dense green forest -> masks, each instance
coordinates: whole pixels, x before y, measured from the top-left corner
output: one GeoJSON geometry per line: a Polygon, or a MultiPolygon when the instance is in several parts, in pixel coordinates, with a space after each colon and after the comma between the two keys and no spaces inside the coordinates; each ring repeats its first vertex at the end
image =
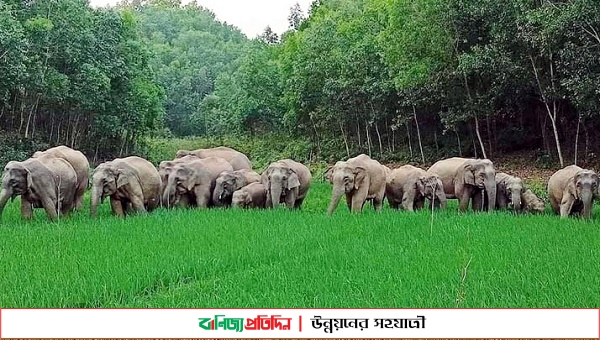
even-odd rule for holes
{"type": "Polygon", "coordinates": [[[255,139],[282,138],[309,146],[303,159],[331,161],[363,152],[387,161],[410,160],[421,162],[456,155],[493,158],[517,150],[535,151],[540,160],[562,164],[595,164],[600,147],[600,75],[600,6],[596,0],[315,0],[306,14],[297,5],[290,9],[289,30],[280,37],[268,28],[257,39],[249,39],[234,27],[217,21],[213,13],[194,3],[183,4],[177,0],[126,0],[113,9],[92,9],[85,0],[0,0],[0,158],[21,157],[32,148],[62,143],[84,150],[93,160],[147,151],[149,138],[189,137],[255,139]]]}

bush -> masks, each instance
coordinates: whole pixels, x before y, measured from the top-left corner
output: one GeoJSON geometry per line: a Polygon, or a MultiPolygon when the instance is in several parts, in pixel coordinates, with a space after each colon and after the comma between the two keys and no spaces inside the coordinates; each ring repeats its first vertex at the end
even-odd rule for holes
{"type": "Polygon", "coordinates": [[[3,168],[10,161],[22,161],[31,157],[34,152],[42,150],[46,150],[49,146],[48,144],[37,140],[25,139],[20,139],[17,135],[9,134],[0,134],[0,164],[3,168]]]}

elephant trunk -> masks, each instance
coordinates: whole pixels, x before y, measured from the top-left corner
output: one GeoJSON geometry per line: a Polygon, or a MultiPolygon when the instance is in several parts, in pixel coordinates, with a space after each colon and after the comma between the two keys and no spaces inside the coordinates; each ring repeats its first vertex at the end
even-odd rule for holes
{"type": "Polygon", "coordinates": [[[485,194],[487,195],[488,199],[488,205],[487,207],[488,211],[492,211],[495,209],[496,205],[496,201],[497,187],[494,176],[490,176],[492,178],[485,182],[485,194]]]}
{"type": "Polygon", "coordinates": [[[97,209],[102,197],[102,189],[96,186],[94,186],[92,190],[91,197],[91,204],[90,213],[93,218],[97,215],[97,209]]]}
{"type": "Polygon", "coordinates": [[[332,215],[335,210],[337,207],[342,196],[345,192],[344,187],[341,185],[338,186],[336,185],[333,190],[330,204],[328,208],[328,215],[332,215]]]}
{"type": "Polygon", "coordinates": [[[8,200],[12,195],[12,194],[11,190],[6,189],[2,189],[0,192],[0,218],[2,215],[2,213],[5,206],[8,200]]]}
{"type": "Polygon", "coordinates": [[[512,200],[513,209],[518,212],[519,212],[522,210],[522,206],[521,195],[519,192],[513,191],[511,195],[511,202],[512,200]]]}
{"type": "Polygon", "coordinates": [[[593,193],[591,189],[583,189],[580,195],[580,199],[583,203],[583,207],[582,216],[585,219],[589,219],[591,218],[593,199],[593,193]]]}
{"type": "Polygon", "coordinates": [[[272,208],[276,208],[280,206],[281,197],[282,189],[281,184],[272,184],[270,190],[272,208]]]}
{"type": "Polygon", "coordinates": [[[220,207],[224,205],[223,203],[225,200],[224,195],[224,191],[222,187],[218,187],[218,185],[213,192],[212,201],[215,206],[220,207]]]}
{"type": "Polygon", "coordinates": [[[434,196],[436,200],[438,200],[442,209],[446,209],[446,204],[447,204],[446,200],[446,196],[443,190],[437,190],[434,196]]]}

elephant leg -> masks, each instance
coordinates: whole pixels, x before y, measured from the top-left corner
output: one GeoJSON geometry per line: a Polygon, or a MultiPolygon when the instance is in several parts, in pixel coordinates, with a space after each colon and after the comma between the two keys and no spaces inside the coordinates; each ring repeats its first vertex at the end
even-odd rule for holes
{"type": "Polygon", "coordinates": [[[291,191],[287,193],[287,194],[285,197],[285,203],[288,209],[293,209],[295,206],[296,198],[297,196],[291,191]]]}
{"type": "Polygon", "coordinates": [[[297,209],[301,209],[302,204],[304,200],[304,198],[299,198],[301,199],[297,199],[294,204],[294,208],[297,209]]]}
{"type": "Polygon", "coordinates": [[[63,203],[61,206],[61,215],[65,216],[65,217],[70,215],[70,214],[74,208],[74,203],[72,202],[64,203],[63,201],[63,203]]]}
{"type": "Polygon", "coordinates": [[[120,199],[111,197],[110,200],[111,208],[113,212],[116,216],[122,217],[125,215],[124,208],[120,199]]]}
{"type": "Polygon", "coordinates": [[[397,210],[399,209],[399,205],[397,201],[394,199],[390,199],[392,198],[388,199],[389,204],[391,208],[397,210]]]}
{"type": "Polygon", "coordinates": [[[55,205],[53,200],[49,198],[46,198],[42,199],[42,205],[46,212],[49,218],[53,221],[57,220],[58,218],[58,213],[55,205]]]}
{"type": "Polygon", "coordinates": [[[361,212],[364,205],[366,201],[367,191],[365,190],[359,190],[359,191],[355,193],[352,197],[352,207],[351,211],[354,212],[361,212]]]}
{"type": "Polygon", "coordinates": [[[131,209],[135,211],[138,213],[145,213],[146,211],[143,200],[142,200],[139,196],[135,195],[131,197],[131,201],[130,203],[133,209],[131,209]]]}
{"type": "Polygon", "coordinates": [[[352,211],[352,205],[353,197],[352,199],[353,195],[351,194],[346,194],[346,203],[348,207],[349,211],[353,212],[352,211]]]}
{"type": "Polygon", "coordinates": [[[560,206],[560,217],[563,218],[567,218],[571,212],[573,206],[575,202],[574,198],[569,195],[565,195],[562,200],[560,206]]]}
{"type": "Polygon", "coordinates": [[[383,205],[383,197],[377,197],[373,199],[373,203],[375,210],[379,212],[382,211],[383,205]]]}
{"type": "Polygon", "coordinates": [[[425,198],[423,197],[418,197],[420,198],[415,199],[414,204],[414,210],[419,210],[423,209],[425,202],[425,198]]]}
{"type": "Polygon", "coordinates": [[[198,208],[206,208],[208,207],[211,200],[210,190],[209,188],[205,188],[201,186],[197,186],[194,188],[194,192],[196,197],[196,204],[198,208]]]}
{"type": "Polygon", "coordinates": [[[33,213],[33,208],[31,202],[30,202],[26,200],[21,197],[21,213],[24,219],[28,220],[32,219],[33,213]]]}
{"type": "Polygon", "coordinates": [[[471,191],[465,188],[464,189],[459,199],[459,211],[463,212],[467,210],[471,196],[471,191]]]}
{"type": "Polygon", "coordinates": [[[82,183],[82,184],[78,189],[75,195],[75,205],[74,209],[79,210],[81,210],[83,207],[84,196],[87,185],[87,183],[82,183]]]}
{"type": "Polygon", "coordinates": [[[482,211],[483,209],[484,198],[483,191],[477,191],[472,197],[472,207],[474,211],[482,211]]]}

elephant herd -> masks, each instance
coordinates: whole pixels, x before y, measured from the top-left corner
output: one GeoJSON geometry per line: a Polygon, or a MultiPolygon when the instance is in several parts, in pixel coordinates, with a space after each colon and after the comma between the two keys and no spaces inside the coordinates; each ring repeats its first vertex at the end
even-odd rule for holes
{"type": "MultiPolygon", "coordinates": [[[[328,214],[333,214],[342,196],[345,195],[348,208],[353,212],[360,212],[366,201],[370,200],[376,210],[381,210],[385,196],[393,209],[398,209],[401,205],[404,210],[412,211],[423,208],[426,199],[430,201],[430,206],[434,208],[445,208],[447,199],[458,199],[459,211],[465,211],[470,204],[475,211],[501,209],[512,209],[517,212],[544,213],[546,204],[525,186],[521,178],[496,171],[492,162],[487,159],[469,159],[455,157],[438,161],[426,170],[410,165],[405,165],[393,170],[363,154],[345,161],[339,161],[325,172],[325,177],[333,186],[332,198],[328,210],[328,214]]],[[[572,215],[580,215],[587,219],[591,218],[593,199],[600,195],[598,187],[599,177],[594,171],[572,165],[559,170],[550,177],[547,188],[552,210],[563,218],[572,215]]]]}
{"type": "MultiPolygon", "coordinates": [[[[272,163],[260,174],[252,170],[252,164],[245,154],[228,147],[178,151],[174,160],[160,162],[158,169],[145,159],[135,156],[115,159],[98,165],[91,174],[88,160],[82,153],[65,146],[58,146],[42,152],[37,152],[23,162],[10,161],[4,168],[0,194],[0,216],[9,199],[21,196],[21,213],[24,218],[31,219],[33,208],[43,208],[51,220],[83,207],[83,198],[86,189],[91,182],[91,215],[96,216],[99,205],[108,197],[113,214],[121,216],[134,212],[149,212],[160,206],[205,208],[210,207],[274,208],[284,203],[288,208],[300,208],[310,187],[312,176],[307,166],[290,159],[284,159],[272,163]]],[[[423,208],[427,198],[432,208],[445,208],[447,199],[458,199],[460,211],[465,211],[470,204],[474,210],[507,209],[540,213],[545,210],[545,203],[525,186],[520,178],[496,171],[492,162],[486,159],[451,158],[439,161],[426,170],[407,164],[393,170],[366,155],[362,154],[344,161],[339,161],[325,172],[324,176],[333,186],[332,196],[327,213],[332,215],[343,195],[351,212],[361,212],[366,201],[371,201],[376,210],[381,210],[386,197],[392,208],[411,211],[423,208]]],[[[599,195],[598,176],[595,172],[570,165],[556,172],[548,181],[548,194],[553,211],[563,217],[579,214],[585,218],[591,217],[593,199],[599,195]]]]}
{"type": "Polygon", "coordinates": [[[158,168],[145,159],[135,156],[115,159],[98,165],[91,174],[88,160],[82,153],[65,146],[58,146],[42,152],[37,152],[29,159],[22,162],[11,161],[5,166],[2,178],[2,188],[0,192],[0,216],[9,199],[21,195],[21,211],[24,218],[31,219],[33,208],[44,208],[49,218],[54,221],[61,215],[68,215],[71,211],[83,208],[83,198],[87,185],[91,182],[91,202],[90,215],[95,216],[101,203],[108,197],[113,214],[121,216],[134,212],[149,212],[160,206],[169,207],[220,207],[261,208],[276,207],[283,203],[290,208],[299,208],[306,197],[312,177],[308,167],[287,158],[271,163],[262,174],[254,172],[250,161],[246,155],[228,147],[220,147],[191,151],[179,150],[174,160],[161,162],[158,168]]]}

